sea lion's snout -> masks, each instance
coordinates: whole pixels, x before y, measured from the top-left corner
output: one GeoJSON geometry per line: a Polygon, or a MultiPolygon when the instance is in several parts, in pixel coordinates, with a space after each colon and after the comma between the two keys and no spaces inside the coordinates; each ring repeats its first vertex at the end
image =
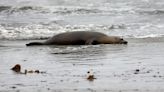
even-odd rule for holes
{"type": "Polygon", "coordinates": [[[127,44],[129,42],[125,41],[124,40],[123,44],[127,44]]]}
{"type": "Polygon", "coordinates": [[[119,40],[121,40],[120,44],[128,44],[127,40],[126,42],[123,38],[121,39],[119,40]]]}
{"type": "Polygon", "coordinates": [[[128,44],[128,42],[124,40],[123,40],[119,43],[122,44],[128,44]]]}

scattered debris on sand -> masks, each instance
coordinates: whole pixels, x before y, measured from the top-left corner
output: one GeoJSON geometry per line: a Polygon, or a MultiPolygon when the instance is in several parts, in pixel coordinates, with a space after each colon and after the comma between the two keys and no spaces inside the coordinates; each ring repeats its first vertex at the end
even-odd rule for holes
{"type": "Polygon", "coordinates": [[[135,74],[137,74],[141,71],[138,69],[136,69],[134,73],[135,74]]]}
{"type": "Polygon", "coordinates": [[[13,68],[10,69],[17,73],[22,74],[33,73],[37,73],[37,74],[41,73],[42,74],[47,72],[36,70],[29,70],[25,69],[24,72],[21,72],[21,65],[20,64],[16,64],[13,68]]]}
{"type": "Polygon", "coordinates": [[[91,71],[86,72],[88,73],[88,75],[87,80],[90,81],[94,81],[94,79],[96,79],[94,75],[91,71]]]}
{"type": "Polygon", "coordinates": [[[21,65],[20,64],[16,64],[13,68],[10,69],[17,73],[20,73],[21,71],[21,65]]]}

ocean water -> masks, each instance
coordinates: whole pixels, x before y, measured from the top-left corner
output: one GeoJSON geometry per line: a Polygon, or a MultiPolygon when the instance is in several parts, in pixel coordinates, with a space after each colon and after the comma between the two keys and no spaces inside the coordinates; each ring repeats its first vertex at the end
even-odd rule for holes
{"type": "Polygon", "coordinates": [[[99,31],[105,33],[109,35],[114,35],[121,36],[127,38],[137,38],[158,37],[163,37],[164,33],[163,29],[164,27],[164,21],[163,17],[164,13],[164,0],[141,0],[137,1],[133,0],[85,0],[87,1],[79,0],[40,0],[41,1],[33,0],[1,0],[0,3],[0,39],[16,39],[14,40],[21,39],[36,39],[47,38],[55,34],[63,32],[72,31],[99,31]]]}
{"type": "Polygon", "coordinates": [[[84,0],[19,0],[0,0],[0,92],[77,92],[164,92],[164,61],[164,30],[164,0],[84,0]],[[122,37],[128,41],[128,45],[109,45],[111,44],[91,45],[65,46],[42,46],[26,47],[25,44],[32,41],[43,41],[52,36],[53,35],[63,32],[69,32],[72,31],[96,31],[104,33],[108,35],[114,35],[122,37]],[[23,74],[17,74],[10,70],[15,64],[21,64],[23,73],[25,69],[30,70],[38,70],[46,72],[42,74],[31,73],[25,75],[23,74]],[[92,81],[87,80],[88,71],[92,72],[96,79],[92,81]]]}

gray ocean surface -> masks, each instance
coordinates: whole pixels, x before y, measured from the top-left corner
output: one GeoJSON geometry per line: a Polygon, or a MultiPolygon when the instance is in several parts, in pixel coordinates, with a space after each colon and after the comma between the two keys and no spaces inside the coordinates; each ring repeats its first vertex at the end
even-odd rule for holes
{"type": "Polygon", "coordinates": [[[164,56],[164,17],[164,0],[84,0],[19,0],[0,0],[0,92],[77,92],[164,92],[164,56]],[[96,31],[104,33],[108,35],[114,35],[122,37],[129,42],[128,45],[93,45],[63,46],[42,46],[26,47],[25,44],[32,41],[43,41],[56,34],[64,32],[69,32],[71,31],[96,31]],[[10,70],[15,64],[21,64],[23,73],[25,69],[31,70],[38,69],[41,71],[45,71],[47,73],[39,74],[25,74],[27,75],[16,74],[10,70]],[[88,71],[92,72],[96,79],[93,81],[87,81],[88,71]]]}
{"type": "Polygon", "coordinates": [[[158,37],[163,37],[164,33],[163,29],[164,27],[163,25],[164,21],[163,17],[164,13],[164,0],[137,0],[139,1],[131,0],[85,0],[87,1],[79,0],[59,0],[61,1],[55,0],[39,0],[41,1],[33,0],[0,0],[0,39],[34,39],[47,38],[55,34],[63,32],[72,31],[99,31],[105,33],[109,35],[115,35],[124,37],[129,38],[135,38],[158,37]]]}

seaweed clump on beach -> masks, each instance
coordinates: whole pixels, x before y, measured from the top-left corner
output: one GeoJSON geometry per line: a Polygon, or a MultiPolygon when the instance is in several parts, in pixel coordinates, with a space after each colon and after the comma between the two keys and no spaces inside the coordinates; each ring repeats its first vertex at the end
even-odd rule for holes
{"type": "Polygon", "coordinates": [[[86,72],[88,73],[88,75],[87,80],[90,81],[94,81],[94,79],[96,79],[93,73],[91,73],[91,71],[86,72]]]}
{"type": "Polygon", "coordinates": [[[14,71],[14,72],[19,73],[21,72],[21,65],[20,64],[16,64],[15,66],[10,69],[14,71]]]}
{"type": "Polygon", "coordinates": [[[35,73],[40,74],[38,73],[44,74],[42,73],[46,73],[46,72],[38,70],[29,70],[25,69],[24,72],[21,72],[21,65],[20,64],[16,64],[15,66],[10,69],[13,70],[15,73],[22,74],[35,73]]]}

